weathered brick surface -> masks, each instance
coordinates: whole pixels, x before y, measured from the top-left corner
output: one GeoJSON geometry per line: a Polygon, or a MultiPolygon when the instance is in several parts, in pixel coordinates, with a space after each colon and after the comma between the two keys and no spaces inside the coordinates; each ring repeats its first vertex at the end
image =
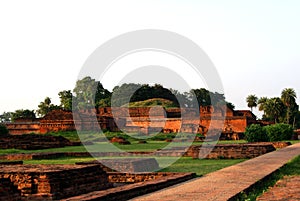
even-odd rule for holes
{"type": "Polygon", "coordinates": [[[133,183],[144,182],[153,180],[157,180],[170,177],[181,175],[177,173],[167,172],[153,172],[135,173],[126,173],[112,172],[108,172],[108,178],[109,182],[114,183],[133,183]]]}
{"type": "Polygon", "coordinates": [[[14,148],[15,149],[34,150],[41,149],[56,148],[60,147],[69,146],[80,145],[80,143],[74,142],[72,142],[65,138],[61,136],[50,136],[31,134],[26,134],[24,135],[9,135],[0,137],[0,148],[3,149],[10,149],[14,148]]]}
{"type": "Polygon", "coordinates": [[[272,187],[266,192],[262,195],[257,198],[258,201],[276,201],[295,200],[300,200],[300,176],[285,176],[285,177],[277,182],[274,187],[272,187]]]}
{"type": "Polygon", "coordinates": [[[249,158],[254,158],[272,151],[276,150],[272,144],[270,143],[257,144],[253,144],[249,143],[250,144],[225,144],[221,145],[219,144],[212,146],[214,145],[196,146],[191,146],[189,151],[188,152],[194,159],[201,158],[217,159],[220,158],[234,159],[249,158]]]}
{"type": "Polygon", "coordinates": [[[159,169],[159,166],[155,158],[124,158],[120,159],[108,159],[96,160],[88,162],[81,162],[75,163],[79,165],[84,164],[100,164],[103,168],[104,169],[108,171],[129,172],[151,172],[155,171],[159,169]]]}
{"type": "MultiPolygon", "coordinates": [[[[125,108],[121,107],[117,108],[101,108],[79,111],[74,114],[70,111],[56,110],[50,112],[44,117],[33,122],[20,122],[9,124],[7,126],[11,134],[18,134],[34,132],[37,133],[46,133],[52,131],[62,131],[75,130],[74,120],[76,123],[76,129],[93,131],[94,130],[99,130],[99,126],[103,129],[113,131],[125,130],[128,132],[140,132],[144,133],[157,132],[161,131],[165,133],[175,132],[200,133],[206,135],[207,130],[216,129],[222,129],[222,132],[227,133],[242,133],[249,124],[257,122],[254,115],[249,111],[234,111],[228,108],[224,108],[222,109],[208,106],[206,107],[200,107],[200,114],[194,109],[190,108],[180,109],[181,108],[166,109],[158,107],[147,107],[125,108]],[[182,117],[185,117],[183,122],[182,117]]],[[[236,139],[236,137],[228,135],[234,139],[236,139]]]]}
{"type": "Polygon", "coordinates": [[[9,179],[18,189],[21,192],[21,196],[28,198],[30,200],[54,200],[72,196],[108,188],[112,186],[108,182],[108,175],[97,165],[87,165],[83,166],[71,165],[16,165],[12,166],[2,165],[0,168],[0,179],[9,179]]]}
{"type": "MultiPolygon", "coordinates": [[[[158,177],[154,180],[150,179],[147,181],[130,184],[101,191],[96,191],[78,196],[71,197],[71,198],[64,199],[61,201],[76,201],[80,200],[89,201],[123,201],[128,200],[134,197],[155,191],[160,190],[163,188],[176,184],[189,180],[195,177],[195,174],[191,173],[149,173],[144,174],[133,175],[123,176],[119,177],[123,179],[126,178],[133,178],[133,180],[138,181],[141,176],[143,175],[148,178],[153,177],[158,177]],[[162,175],[160,176],[156,176],[154,175],[162,175]]],[[[108,173],[111,174],[120,174],[118,173],[108,173]]]]}

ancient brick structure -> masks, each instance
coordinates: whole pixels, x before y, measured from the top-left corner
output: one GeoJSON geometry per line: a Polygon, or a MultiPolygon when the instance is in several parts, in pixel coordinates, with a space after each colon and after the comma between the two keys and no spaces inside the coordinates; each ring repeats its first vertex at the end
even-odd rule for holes
{"type": "Polygon", "coordinates": [[[117,173],[111,172],[108,173],[109,177],[109,181],[115,184],[128,184],[126,185],[117,185],[117,187],[104,190],[100,191],[96,191],[78,196],[70,197],[72,198],[62,199],[62,201],[76,201],[80,200],[93,201],[97,200],[106,201],[116,200],[121,201],[125,201],[138,196],[165,188],[194,178],[196,174],[192,173],[141,173],[137,174],[123,173],[117,173]],[[144,179],[145,181],[140,182],[144,179]]]}
{"type": "MultiPolygon", "coordinates": [[[[108,175],[97,165],[87,165],[83,166],[71,165],[13,165],[7,166],[0,166],[0,181],[9,179],[18,190],[23,198],[24,196],[29,200],[56,200],[86,193],[98,190],[106,189],[112,186],[108,181],[108,175]]],[[[1,184],[0,189],[1,191],[1,184]]]]}
{"type": "Polygon", "coordinates": [[[56,110],[49,113],[43,118],[32,121],[9,123],[6,125],[11,134],[38,133],[46,133],[52,131],[62,131],[75,130],[75,126],[74,121],[76,121],[76,129],[90,131],[99,130],[99,125],[102,130],[118,131],[121,130],[128,132],[139,132],[145,134],[161,132],[169,133],[173,132],[196,133],[200,133],[206,135],[207,131],[215,129],[215,125],[223,124],[222,135],[222,139],[239,139],[247,126],[253,123],[259,123],[251,111],[245,110],[238,110],[234,111],[229,108],[223,109],[208,106],[204,107],[200,107],[200,118],[197,114],[197,110],[189,108],[183,109],[177,108],[165,109],[161,107],[153,107],[129,108],[110,108],[110,107],[86,110],[79,111],[74,114],[70,111],[56,110]],[[180,117],[185,116],[184,120],[180,117]],[[225,117],[225,123],[223,121],[225,117]]]}
{"type": "Polygon", "coordinates": [[[189,151],[188,154],[190,154],[194,159],[201,158],[217,159],[221,158],[232,159],[253,158],[267,153],[276,150],[272,143],[252,143],[247,144],[226,144],[220,145],[218,144],[214,146],[213,145],[201,146],[191,146],[189,151]]]}
{"type": "Polygon", "coordinates": [[[80,142],[72,142],[65,138],[61,136],[40,135],[32,134],[25,134],[23,135],[9,135],[0,137],[0,148],[3,149],[14,149],[33,150],[44,149],[53,148],[57,148],[67,146],[73,146],[80,145],[80,142]]]}
{"type": "Polygon", "coordinates": [[[124,158],[120,159],[106,159],[98,160],[87,162],[81,162],[75,163],[79,165],[82,164],[99,164],[103,167],[102,168],[107,170],[110,171],[127,172],[151,172],[155,171],[159,169],[159,166],[157,162],[154,158],[124,158]]]}

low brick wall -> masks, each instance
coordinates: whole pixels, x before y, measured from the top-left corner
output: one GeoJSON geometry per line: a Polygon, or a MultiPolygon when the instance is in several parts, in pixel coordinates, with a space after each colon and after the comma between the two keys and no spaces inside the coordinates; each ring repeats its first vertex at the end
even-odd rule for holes
{"type": "Polygon", "coordinates": [[[104,170],[108,171],[129,172],[151,172],[155,171],[159,169],[159,166],[155,158],[123,158],[121,159],[107,159],[97,160],[86,162],[79,162],[75,164],[79,165],[94,164],[99,164],[104,170]]]}
{"type": "Polygon", "coordinates": [[[177,173],[167,172],[156,172],[138,173],[126,173],[112,172],[108,172],[108,178],[109,182],[114,183],[133,183],[144,182],[148,181],[157,180],[174,176],[179,175],[181,175],[177,173]]]}
{"type": "MultiPolygon", "coordinates": [[[[119,177],[123,179],[128,181],[130,177],[134,181],[139,181],[142,177],[147,178],[156,178],[156,179],[130,184],[105,190],[100,191],[96,191],[86,194],[65,199],[60,201],[76,201],[80,200],[91,201],[125,201],[135,197],[141,195],[159,190],[194,178],[196,174],[192,173],[156,173],[134,174],[135,175],[130,174],[120,175],[120,173],[109,173],[109,175],[114,175],[114,179],[115,178],[119,177]],[[119,176],[116,175],[119,174],[119,176]]],[[[120,182],[121,182],[121,179],[116,179],[120,182]]],[[[115,181],[112,178],[111,181],[115,181]]]]}
{"type": "Polygon", "coordinates": [[[112,186],[108,181],[108,175],[97,165],[88,165],[84,166],[72,165],[10,165],[12,166],[4,165],[0,165],[0,179],[9,179],[18,189],[21,193],[21,196],[31,200],[55,200],[82,194],[103,189],[106,189],[112,186]]]}
{"type": "Polygon", "coordinates": [[[0,149],[12,149],[35,150],[42,149],[57,148],[61,147],[70,146],[80,145],[82,143],[76,142],[72,142],[65,138],[61,136],[51,136],[30,134],[27,134],[23,135],[9,135],[0,137],[0,149]]]}
{"type": "Polygon", "coordinates": [[[190,149],[189,154],[191,154],[192,158],[196,159],[198,158],[219,159],[219,158],[230,159],[231,159],[254,158],[272,151],[276,150],[272,144],[270,143],[267,143],[263,144],[227,144],[211,146],[210,145],[202,146],[192,146],[190,149]]]}

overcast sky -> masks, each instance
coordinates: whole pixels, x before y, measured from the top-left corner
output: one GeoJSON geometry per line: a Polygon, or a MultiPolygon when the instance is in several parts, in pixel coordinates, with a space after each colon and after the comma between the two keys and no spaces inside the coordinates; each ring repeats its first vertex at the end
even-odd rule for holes
{"type": "MultiPolygon", "coordinates": [[[[108,40],[127,32],[144,29],[161,29],[175,32],[188,38],[197,43],[210,58],[217,69],[222,80],[227,100],[233,103],[237,109],[247,109],[245,98],[250,94],[255,94],[259,97],[264,96],[272,97],[279,96],[283,89],[289,87],[294,88],[300,97],[300,2],[296,0],[256,0],[246,1],[186,0],[178,1],[148,0],[93,1],[59,0],[48,1],[34,0],[20,1],[12,0],[10,1],[0,1],[0,65],[1,69],[0,84],[1,88],[0,113],[20,109],[37,109],[37,105],[47,96],[51,97],[54,104],[59,104],[58,93],[60,91],[74,88],[79,72],[87,58],[95,49],[108,40]]],[[[109,79],[102,84],[107,88],[111,89],[112,84],[109,79]]],[[[199,87],[204,87],[200,80],[199,87]]],[[[118,82],[112,77],[111,81],[118,82]]]]}

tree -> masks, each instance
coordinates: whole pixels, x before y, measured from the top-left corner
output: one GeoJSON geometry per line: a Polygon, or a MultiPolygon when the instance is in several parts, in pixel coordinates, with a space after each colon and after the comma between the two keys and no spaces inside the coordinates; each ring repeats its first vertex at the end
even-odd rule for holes
{"type": "Polygon", "coordinates": [[[99,103],[100,100],[110,98],[111,94],[107,89],[104,89],[103,85],[98,81],[95,80],[88,76],[80,80],[77,80],[76,85],[73,91],[76,95],[76,100],[73,102],[76,102],[76,107],[80,109],[87,108],[97,107],[99,103]]]}
{"type": "Polygon", "coordinates": [[[291,110],[291,106],[295,104],[296,102],[296,98],[297,98],[295,90],[291,88],[286,88],[282,91],[281,95],[281,99],[284,104],[287,108],[286,115],[286,123],[289,124],[290,122],[291,110]]]}
{"type": "Polygon", "coordinates": [[[64,109],[65,110],[71,111],[72,109],[72,103],[73,95],[71,91],[72,90],[65,90],[63,91],[62,91],[58,93],[60,100],[60,107],[64,109]]]}
{"type": "Polygon", "coordinates": [[[10,122],[12,118],[12,113],[10,112],[4,112],[4,113],[0,115],[0,122],[10,122]]]}
{"type": "Polygon", "coordinates": [[[34,110],[30,110],[26,109],[25,110],[21,109],[20,110],[16,110],[16,111],[12,113],[12,121],[16,121],[14,120],[21,118],[28,119],[32,119],[32,120],[36,118],[36,116],[34,112],[34,110]]]}
{"type": "Polygon", "coordinates": [[[253,107],[256,107],[257,106],[257,102],[258,100],[257,96],[253,95],[248,95],[250,96],[247,96],[246,100],[247,102],[247,106],[251,109],[251,113],[253,111],[253,107]]]}
{"type": "Polygon", "coordinates": [[[44,116],[50,112],[51,111],[57,109],[61,109],[61,107],[53,104],[51,104],[51,99],[48,97],[46,97],[43,102],[40,102],[40,104],[38,106],[39,109],[36,111],[39,116],[44,116]]]}
{"type": "Polygon", "coordinates": [[[285,107],[283,103],[280,98],[276,97],[275,98],[271,98],[267,100],[264,106],[264,111],[267,117],[274,120],[275,122],[276,123],[277,123],[280,117],[283,116],[283,115],[285,111],[285,107]]]}
{"type": "Polygon", "coordinates": [[[235,105],[233,103],[229,102],[226,101],[226,106],[231,109],[234,110],[235,109],[235,105]]]}

